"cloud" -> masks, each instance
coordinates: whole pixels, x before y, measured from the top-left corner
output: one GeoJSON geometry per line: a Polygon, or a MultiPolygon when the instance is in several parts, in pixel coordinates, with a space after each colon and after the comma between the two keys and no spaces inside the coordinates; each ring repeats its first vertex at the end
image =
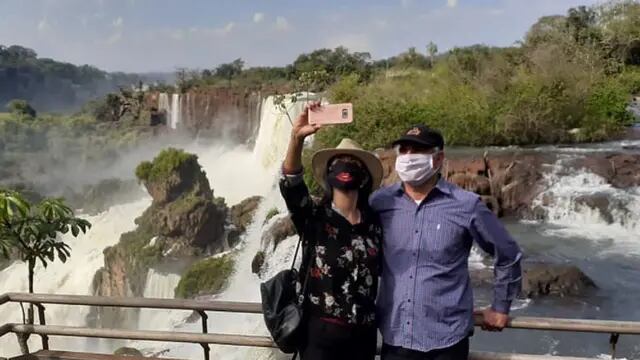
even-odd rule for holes
{"type": "Polygon", "coordinates": [[[451,8],[453,8],[457,7],[458,3],[458,0],[447,0],[447,6],[451,8]]]}
{"type": "Polygon", "coordinates": [[[44,32],[50,29],[50,26],[46,19],[47,18],[43,19],[38,23],[37,28],[39,32],[44,32]]]}
{"type": "Polygon", "coordinates": [[[117,17],[119,18],[114,19],[112,23],[112,26],[115,28],[121,28],[123,26],[124,22],[122,17],[117,17]]]}
{"type": "Polygon", "coordinates": [[[235,26],[235,23],[233,22],[228,22],[224,27],[220,29],[216,29],[216,32],[220,34],[225,35],[231,33],[235,26]]]}
{"type": "Polygon", "coordinates": [[[276,19],[275,25],[276,29],[282,31],[286,31],[290,29],[290,25],[288,21],[285,17],[279,16],[276,19]]]}
{"type": "Polygon", "coordinates": [[[107,44],[112,45],[113,45],[119,42],[122,38],[122,32],[117,32],[113,34],[107,39],[107,44]]]}
{"type": "Polygon", "coordinates": [[[413,1],[411,0],[401,0],[401,5],[403,8],[407,8],[411,5],[413,1]]]}
{"type": "Polygon", "coordinates": [[[253,22],[255,23],[259,23],[263,21],[265,16],[264,13],[258,12],[256,12],[253,16],[253,22]]]}
{"type": "Polygon", "coordinates": [[[335,48],[339,46],[343,46],[352,51],[365,52],[371,51],[372,47],[372,42],[370,37],[364,34],[358,33],[354,33],[350,34],[342,34],[338,36],[334,36],[325,41],[324,46],[330,48],[335,48]]]}

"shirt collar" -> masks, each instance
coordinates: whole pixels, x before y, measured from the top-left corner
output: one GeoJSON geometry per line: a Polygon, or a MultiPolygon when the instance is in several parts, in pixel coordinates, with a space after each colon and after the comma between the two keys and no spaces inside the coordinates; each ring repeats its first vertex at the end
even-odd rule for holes
{"type": "MultiPolygon", "coordinates": [[[[435,188],[439,190],[441,192],[447,195],[451,195],[451,189],[448,182],[440,175],[436,175],[440,177],[439,178],[438,182],[436,183],[435,188]]],[[[399,195],[403,195],[405,191],[402,182],[397,182],[399,183],[394,184],[392,188],[394,194],[399,195]]]]}

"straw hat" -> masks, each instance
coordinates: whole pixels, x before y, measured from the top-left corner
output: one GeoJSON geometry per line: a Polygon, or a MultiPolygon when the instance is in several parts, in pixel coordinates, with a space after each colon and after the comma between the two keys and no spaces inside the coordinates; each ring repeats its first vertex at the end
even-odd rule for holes
{"type": "Polygon", "coordinates": [[[351,156],[359,160],[365,165],[372,177],[372,186],[373,190],[377,189],[380,185],[383,177],[383,168],[381,162],[376,155],[370,152],[363,150],[361,146],[351,139],[344,138],[336,148],[323,149],[314,153],[312,159],[312,167],[314,177],[319,184],[324,187],[326,186],[326,179],[328,163],[333,157],[340,155],[346,155],[351,156]]]}

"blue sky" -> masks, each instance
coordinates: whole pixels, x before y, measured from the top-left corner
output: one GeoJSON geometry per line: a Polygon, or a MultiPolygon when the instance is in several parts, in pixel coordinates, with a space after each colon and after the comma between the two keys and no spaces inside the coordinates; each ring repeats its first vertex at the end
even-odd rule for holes
{"type": "Polygon", "coordinates": [[[0,45],[18,44],[33,48],[42,56],[79,64],[91,64],[107,70],[136,71],[171,71],[178,67],[207,69],[241,56],[249,66],[290,64],[298,54],[319,48],[343,45],[355,51],[369,51],[375,59],[397,54],[412,46],[423,52],[428,41],[434,41],[441,50],[478,43],[507,46],[522,38],[527,29],[542,15],[565,14],[571,6],[595,4],[595,0],[421,0],[352,1],[324,0],[317,1],[269,0],[0,0],[0,45]]]}

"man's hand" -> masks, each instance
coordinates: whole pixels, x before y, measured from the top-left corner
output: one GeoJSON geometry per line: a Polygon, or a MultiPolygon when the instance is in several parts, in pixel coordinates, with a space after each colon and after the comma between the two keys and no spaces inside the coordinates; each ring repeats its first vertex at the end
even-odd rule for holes
{"type": "Polygon", "coordinates": [[[312,111],[316,109],[321,106],[319,102],[309,102],[305,107],[303,111],[295,120],[293,124],[292,137],[298,141],[302,141],[308,136],[318,131],[320,126],[316,124],[309,124],[308,115],[309,111],[312,111]]]}
{"type": "Polygon", "coordinates": [[[506,314],[498,312],[490,308],[479,310],[474,311],[474,315],[481,316],[483,321],[481,326],[482,330],[495,332],[496,331],[502,331],[506,326],[509,320],[509,316],[506,314]]]}

